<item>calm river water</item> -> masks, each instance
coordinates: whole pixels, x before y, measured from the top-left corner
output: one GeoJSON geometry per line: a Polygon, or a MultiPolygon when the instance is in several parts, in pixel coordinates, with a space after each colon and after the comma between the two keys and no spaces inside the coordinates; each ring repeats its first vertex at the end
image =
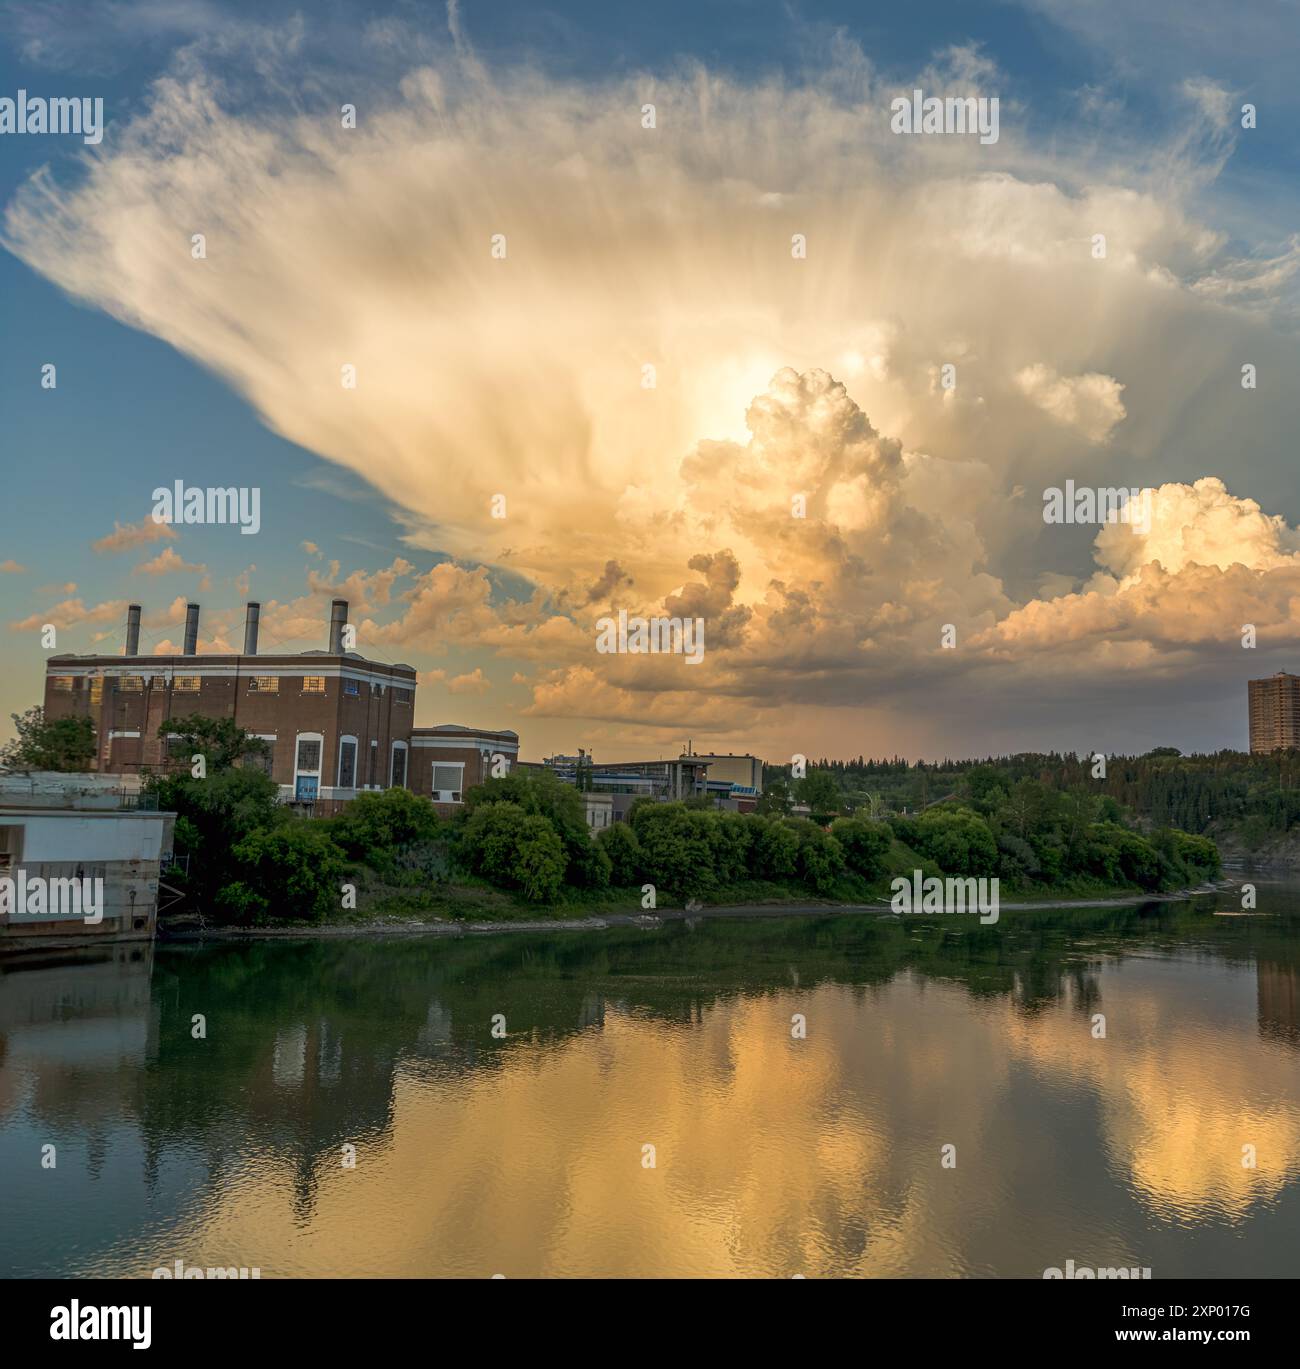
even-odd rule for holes
{"type": "Polygon", "coordinates": [[[1241,917],[1234,893],[1142,908],[1008,913],[994,927],[950,917],[887,920],[858,916],[667,923],[655,930],[113,949],[93,961],[0,961],[0,1275],[148,1276],[158,1265],[255,1266],[264,1278],[291,1276],[1041,1276],[1048,1266],[1144,1266],[1161,1276],[1300,1276],[1300,887],[1259,881],[1259,913],[1241,917]]]}

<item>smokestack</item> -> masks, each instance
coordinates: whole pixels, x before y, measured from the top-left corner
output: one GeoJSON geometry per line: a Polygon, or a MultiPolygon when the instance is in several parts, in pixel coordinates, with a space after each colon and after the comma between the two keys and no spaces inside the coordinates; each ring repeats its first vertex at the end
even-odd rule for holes
{"type": "Polygon", "coordinates": [[[187,604],[183,651],[184,656],[194,656],[197,650],[198,626],[200,606],[194,603],[187,604]]]}
{"type": "Polygon", "coordinates": [[[246,609],[246,619],[243,654],[248,657],[257,655],[260,611],[260,604],[256,602],[249,602],[246,609]]]}
{"type": "Polygon", "coordinates": [[[130,604],[128,608],[125,649],[125,656],[135,656],[139,654],[139,643],[141,612],[141,606],[137,604],[130,604]]]}
{"type": "Polygon", "coordinates": [[[343,655],[343,630],[347,622],[349,607],[348,601],[335,599],[332,603],[329,636],[329,654],[336,655],[343,655]]]}

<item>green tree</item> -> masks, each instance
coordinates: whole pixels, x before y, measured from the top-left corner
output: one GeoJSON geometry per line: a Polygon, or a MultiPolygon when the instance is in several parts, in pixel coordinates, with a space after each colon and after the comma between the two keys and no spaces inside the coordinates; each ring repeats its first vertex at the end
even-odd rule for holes
{"type": "Polygon", "coordinates": [[[815,892],[826,894],[832,890],[837,876],[843,871],[845,863],[843,851],[838,841],[815,822],[799,818],[783,819],[783,825],[794,833],[796,840],[795,867],[797,876],[815,892]]]}
{"type": "Polygon", "coordinates": [[[601,831],[597,839],[611,862],[610,883],[618,888],[640,884],[642,877],[643,853],[629,822],[615,822],[601,831]]]}
{"type": "Polygon", "coordinates": [[[430,841],[437,837],[443,824],[431,802],[402,787],[394,787],[383,791],[363,793],[347,804],[340,815],[330,820],[334,838],[350,859],[362,861],[376,869],[391,870],[398,853],[418,843],[430,841]]]}
{"type": "Polygon", "coordinates": [[[230,718],[210,718],[197,714],[170,718],[159,726],[157,735],[168,743],[168,755],[188,765],[192,756],[203,755],[208,771],[226,770],[247,759],[266,757],[270,751],[269,744],[240,727],[230,718]]]}
{"type": "Polygon", "coordinates": [[[96,752],[95,731],[90,717],[72,717],[46,721],[42,707],[36,706],[21,714],[10,714],[17,735],[0,749],[0,772],[13,773],[33,771],[88,772],[96,752]]]}
{"type": "Polygon", "coordinates": [[[186,775],[152,777],[146,784],[146,792],[157,796],[159,810],[177,813],[174,837],[176,854],[187,857],[187,873],[169,872],[163,877],[171,884],[179,884],[198,908],[211,911],[216,909],[216,895],[230,879],[233,848],[255,830],[274,828],[293,819],[291,814],[277,802],[279,786],[258,770],[229,769],[215,771],[202,781],[186,775]]]}
{"type": "Polygon", "coordinates": [[[842,795],[834,777],[829,770],[810,770],[795,786],[795,793],[798,801],[808,806],[813,816],[825,819],[840,813],[843,805],[842,795]]]}
{"type": "Polygon", "coordinates": [[[643,854],[644,879],[672,897],[688,898],[706,895],[716,886],[716,876],[713,861],[713,832],[717,817],[715,813],[689,810],[680,802],[634,805],[629,818],[643,854]]]}
{"type": "Polygon", "coordinates": [[[788,781],[777,774],[772,777],[765,777],[763,793],[757,801],[755,811],[761,815],[785,816],[789,811],[794,801],[788,781]]]}
{"type": "Polygon", "coordinates": [[[831,826],[831,832],[842,848],[847,866],[852,871],[870,881],[880,878],[886,871],[886,860],[894,838],[889,827],[884,823],[856,818],[839,818],[831,826]]]}
{"type": "Polygon", "coordinates": [[[502,802],[513,802],[526,813],[544,817],[561,839],[566,855],[565,879],[579,887],[602,887],[609,882],[609,869],[601,850],[593,840],[587,825],[585,802],[577,790],[549,773],[515,771],[502,778],[490,780],[469,790],[465,797],[465,814],[470,818],[481,806],[502,802]]]}
{"type": "Polygon", "coordinates": [[[799,842],[796,833],[781,820],[765,817],[754,817],[751,847],[751,871],[758,879],[781,880],[793,877],[796,872],[799,842]]]}
{"type": "Polygon", "coordinates": [[[319,921],[340,907],[345,866],[343,853],[332,839],[324,821],[295,818],[273,828],[261,828],[250,833],[232,848],[232,869],[238,875],[217,894],[217,905],[245,923],[262,922],[269,917],[319,921]]]}
{"type": "Polygon", "coordinates": [[[562,887],[567,861],[564,845],[548,819],[538,813],[529,813],[512,800],[481,803],[465,823],[460,840],[462,858],[471,869],[498,886],[521,889],[531,901],[546,901],[556,897],[562,887]]]}
{"type": "Polygon", "coordinates": [[[998,864],[998,852],[995,838],[985,820],[969,809],[937,807],[928,810],[918,819],[916,848],[924,856],[934,861],[948,874],[979,877],[995,875],[998,864]]]}

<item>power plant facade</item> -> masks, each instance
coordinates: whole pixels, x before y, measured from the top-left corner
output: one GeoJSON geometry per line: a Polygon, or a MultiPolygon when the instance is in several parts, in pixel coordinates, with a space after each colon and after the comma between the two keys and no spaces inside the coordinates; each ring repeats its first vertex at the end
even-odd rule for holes
{"type": "Polygon", "coordinates": [[[179,754],[165,727],[169,720],[193,715],[230,721],[269,745],[265,758],[254,758],[280,787],[281,798],[328,814],[365,791],[404,786],[449,809],[460,803],[465,789],[514,767],[519,741],[513,732],[478,731],[450,723],[418,730],[414,725],[416,670],[411,665],[379,663],[345,649],[348,603],[338,599],[331,605],[327,649],[288,654],[258,655],[260,605],[248,604],[242,654],[197,654],[199,605],[188,605],[182,655],[139,654],[140,608],[129,608],[124,656],[64,655],[48,660],[44,703],[46,719],[89,716],[96,733],[96,771],[115,774],[155,773],[190,768],[191,756],[179,754]]]}

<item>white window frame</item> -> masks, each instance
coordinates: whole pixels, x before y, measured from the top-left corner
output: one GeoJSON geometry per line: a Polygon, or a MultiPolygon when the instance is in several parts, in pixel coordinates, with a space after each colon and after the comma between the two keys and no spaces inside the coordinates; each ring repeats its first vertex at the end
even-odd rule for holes
{"type": "Polygon", "coordinates": [[[430,776],[432,801],[446,803],[459,803],[463,801],[465,764],[461,762],[432,761],[430,776]],[[459,782],[454,789],[441,789],[436,788],[437,768],[456,768],[459,772],[459,782]]]}
{"type": "Polygon", "coordinates": [[[387,788],[399,787],[394,784],[395,759],[399,750],[404,753],[404,775],[401,787],[409,788],[410,784],[409,753],[409,748],[406,742],[398,740],[392,742],[390,752],[390,762],[387,788]]]}
{"type": "Polygon", "coordinates": [[[358,784],[361,755],[358,738],[351,734],[340,735],[336,763],[336,787],[351,789],[356,789],[362,787],[358,784]],[[348,786],[341,786],[342,758],[343,746],[350,741],[354,748],[353,777],[352,784],[348,786]]]}
{"type": "Polygon", "coordinates": [[[324,756],[324,735],[318,732],[297,732],[295,736],[294,765],[295,790],[298,776],[315,776],[319,782],[322,776],[322,771],[324,756]],[[301,768],[299,763],[300,751],[300,744],[304,741],[316,741],[319,745],[319,761],[316,769],[301,768]]]}

